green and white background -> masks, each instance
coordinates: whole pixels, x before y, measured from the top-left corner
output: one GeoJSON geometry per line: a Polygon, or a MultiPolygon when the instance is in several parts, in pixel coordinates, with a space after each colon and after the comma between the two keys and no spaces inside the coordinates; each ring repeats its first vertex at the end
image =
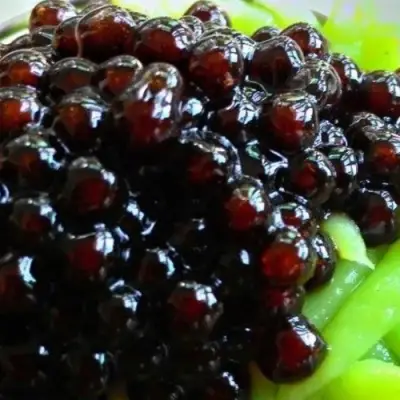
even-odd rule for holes
{"type": "MultiPolygon", "coordinates": [[[[0,0],[0,20],[4,21],[22,12],[30,9],[38,1],[34,0],[0,0]]],[[[329,13],[330,8],[333,0],[281,0],[280,3],[287,3],[291,7],[301,7],[303,4],[312,9],[325,13],[329,13]]],[[[273,0],[273,2],[277,0],[273,0]]]]}
{"type": "MultiPolygon", "coordinates": [[[[398,0],[252,0],[251,4],[240,0],[214,0],[226,8],[230,14],[235,28],[249,34],[261,26],[275,24],[282,28],[295,22],[302,21],[318,26],[318,22],[311,10],[328,16],[328,23],[321,29],[324,36],[331,42],[331,51],[344,53],[351,57],[363,68],[367,70],[374,70],[378,69],[395,70],[400,66],[400,25],[398,21],[398,0]]],[[[177,16],[184,12],[193,2],[193,0],[181,0],[177,2],[173,0],[114,0],[114,3],[133,8],[140,12],[155,16],[161,13],[177,16]]],[[[0,0],[0,23],[27,12],[38,0],[0,0]]]]}

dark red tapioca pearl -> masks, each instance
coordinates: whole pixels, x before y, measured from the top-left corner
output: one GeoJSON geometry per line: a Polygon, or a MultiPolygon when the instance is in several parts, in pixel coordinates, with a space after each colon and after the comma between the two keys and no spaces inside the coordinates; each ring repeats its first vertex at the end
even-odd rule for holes
{"type": "Polygon", "coordinates": [[[9,53],[0,59],[0,87],[5,87],[19,85],[24,85],[31,86],[39,90],[44,88],[44,79],[50,66],[48,61],[42,53],[33,49],[22,49],[9,53]]]}
{"type": "Polygon", "coordinates": [[[54,33],[56,28],[55,26],[43,26],[38,28],[31,32],[31,38],[33,46],[39,46],[39,47],[52,45],[54,33]]]}
{"type": "Polygon", "coordinates": [[[45,26],[56,26],[67,19],[76,16],[77,12],[75,8],[71,3],[63,1],[55,0],[44,0],[38,4],[32,9],[29,22],[29,27],[31,31],[38,27],[45,26]]]}
{"type": "Polygon", "coordinates": [[[103,7],[97,8],[83,16],[79,21],[76,29],[79,55],[83,57],[95,62],[103,62],[113,57],[124,54],[133,56],[136,37],[136,24],[130,15],[129,12],[116,6],[109,5],[103,7]]]}
{"type": "Polygon", "coordinates": [[[280,30],[278,28],[271,26],[264,26],[255,31],[252,35],[251,38],[257,42],[262,42],[270,39],[280,34],[280,30]]]}
{"type": "Polygon", "coordinates": [[[346,147],[348,144],[348,140],[344,134],[344,130],[340,127],[335,125],[328,120],[321,120],[319,126],[318,134],[314,144],[315,147],[324,151],[328,151],[330,147],[342,146],[346,147]]]}
{"type": "Polygon", "coordinates": [[[326,54],[328,50],[328,44],[326,40],[320,32],[310,25],[306,23],[295,23],[282,31],[281,34],[289,37],[296,41],[296,42],[304,53],[304,55],[315,54],[320,57],[326,54]]]}
{"type": "Polygon", "coordinates": [[[223,306],[216,297],[211,287],[193,282],[183,281],[178,283],[168,299],[168,313],[169,327],[172,335],[183,340],[192,340],[195,338],[207,338],[210,334],[223,312],[223,306]]]}
{"type": "Polygon", "coordinates": [[[347,202],[347,211],[359,227],[367,246],[378,246],[382,244],[390,243],[395,240],[398,229],[398,220],[395,213],[397,204],[393,197],[387,190],[362,188],[356,191],[347,202]]]}
{"type": "Polygon", "coordinates": [[[316,150],[308,150],[297,156],[290,161],[289,170],[284,179],[284,187],[288,190],[293,192],[305,198],[314,205],[320,205],[328,201],[335,187],[337,175],[334,167],[327,157],[322,153],[316,150]]]}
{"type": "Polygon", "coordinates": [[[107,103],[94,91],[89,87],[84,87],[70,93],[62,98],[55,108],[55,117],[53,125],[53,129],[71,152],[75,154],[87,154],[98,149],[109,125],[109,108],[107,103]]]}
{"type": "Polygon", "coordinates": [[[69,393],[83,397],[90,397],[105,393],[108,386],[112,367],[114,360],[112,356],[108,353],[85,351],[69,351],[62,355],[59,361],[60,372],[64,375],[67,393],[69,393]]]}
{"type": "Polygon", "coordinates": [[[99,88],[104,95],[111,99],[123,93],[134,80],[137,75],[142,71],[143,67],[142,63],[136,58],[132,56],[117,56],[107,61],[99,66],[97,71],[92,78],[92,83],[99,88]]]}
{"type": "Polygon", "coordinates": [[[36,305],[35,286],[32,281],[28,279],[27,272],[32,270],[33,266],[33,258],[12,253],[8,253],[0,258],[1,271],[0,274],[0,279],[3,289],[0,295],[1,301],[0,309],[2,314],[15,315],[13,316],[23,313],[30,313],[35,309],[36,305]]]}
{"type": "Polygon", "coordinates": [[[271,223],[275,229],[279,230],[292,227],[296,229],[306,237],[312,237],[316,234],[317,228],[317,222],[311,210],[304,205],[294,202],[287,203],[284,203],[277,206],[272,210],[271,219],[271,223]]]}
{"type": "Polygon", "coordinates": [[[236,146],[242,145],[248,142],[255,137],[255,133],[257,124],[261,110],[261,106],[254,104],[247,96],[240,92],[238,92],[234,97],[228,106],[217,109],[210,114],[208,124],[211,129],[225,136],[236,146]]]}
{"type": "Polygon", "coordinates": [[[56,55],[56,59],[62,59],[68,57],[74,57],[78,56],[79,52],[79,44],[77,32],[77,27],[80,20],[80,16],[78,16],[67,19],[58,25],[55,30],[53,38],[52,46],[56,55]]]}
{"type": "Polygon", "coordinates": [[[12,52],[16,50],[27,49],[33,47],[32,39],[30,34],[24,34],[17,37],[8,44],[4,49],[4,55],[8,53],[12,52]]]}
{"type": "MultiPolygon", "coordinates": [[[[241,398],[246,392],[239,378],[235,376],[231,373],[226,371],[222,371],[215,377],[210,378],[206,380],[204,387],[200,391],[200,395],[204,396],[203,398],[212,400],[214,399],[218,399],[218,397],[225,398],[231,400],[237,400],[241,398]]],[[[197,395],[197,390],[195,392],[197,395]]]]}
{"type": "Polygon", "coordinates": [[[187,25],[192,31],[194,35],[195,40],[198,40],[204,32],[205,30],[203,22],[197,17],[193,15],[185,15],[179,19],[181,21],[187,25]]]}
{"type": "Polygon", "coordinates": [[[360,93],[362,104],[365,106],[366,110],[382,117],[387,116],[396,119],[400,116],[400,78],[395,73],[384,71],[374,71],[364,75],[360,88],[360,93]]]}
{"type": "Polygon", "coordinates": [[[222,101],[230,101],[234,94],[234,89],[242,82],[243,78],[244,66],[243,57],[238,46],[234,40],[228,36],[216,34],[198,41],[192,49],[188,64],[188,75],[190,79],[204,91],[205,95],[215,102],[222,101]]]}
{"type": "Polygon", "coordinates": [[[202,140],[187,140],[184,144],[186,153],[183,157],[185,176],[185,180],[191,188],[200,187],[215,187],[225,183],[240,175],[240,166],[237,153],[233,146],[224,138],[210,133],[202,140]]]}
{"type": "Polygon", "coordinates": [[[285,229],[277,233],[272,243],[266,245],[261,254],[259,262],[260,274],[270,286],[282,287],[301,285],[308,281],[313,275],[316,263],[316,255],[310,241],[302,236],[297,230],[292,228],[285,229]]]}
{"type": "Polygon", "coordinates": [[[158,18],[150,19],[141,25],[137,30],[137,37],[135,50],[135,54],[143,63],[158,62],[167,62],[183,68],[185,67],[190,54],[190,50],[195,41],[193,32],[187,25],[178,20],[166,17],[160,17],[158,18]]]}
{"type": "Polygon", "coordinates": [[[229,17],[227,13],[219,6],[210,1],[199,0],[195,2],[185,13],[185,15],[192,15],[197,17],[203,22],[210,22],[213,24],[220,26],[231,26],[231,22],[229,17]]]}
{"type": "Polygon", "coordinates": [[[348,147],[340,146],[329,148],[326,152],[326,156],[335,169],[336,175],[336,182],[329,204],[335,208],[343,206],[343,201],[347,199],[357,187],[359,176],[359,160],[355,151],[348,147]]]}
{"type": "Polygon", "coordinates": [[[329,108],[334,106],[339,103],[342,93],[341,82],[339,76],[330,64],[322,60],[317,59],[313,59],[307,61],[289,81],[287,85],[291,88],[296,89],[302,89],[314,97],[319,109],[329,108]]]}
{"type": "Polygon", "coordinates": [[[64,175],[65,159],[65,152],[54,143],[52,136],[43,130],[38,130],[38,132],[32,131],[7,142],[2,151],[1,156],[2,161],[0,170],[2,179],[10,185],[14,190],[43,191],[47,191],[52,192],[55,186],[62,181],[64,175]]]}
{"type": "Polygon", "coordinates": [[[265,143],[270,147],[284,154],[293,155],[312,146],[317,136],[319,125],[318,113],[314,102],[307,93],[300,91],[281,93],[273,98],[270,104],[265,105],[261,115],[259,126],[257,132],[257,136],[261,143],[265,143]]]}
{"type": "MultiPolygon", "coordinates": [[[[247,298],[249,294],[253,295],[257,285],[256,279],[257,275],[256,270],[256,256],[254,251],[243,246],[241,246],[233,242],[226,246],[216,257],[215,268],[213,272],[213,281],[218,282],[216,290],[220,298],[228,301],[236,296],[239,299],[247,298]]],[[[240,312],[236,308],[235,312],[240,312]]],[[[241,302],[239,300],[237,305],[241,302]]]]}
{"type": "Polygon", "coordinates": [[[303,316],[292,316],[278,317],[272,320],[273,325],[273,329],[264,329],[257,339],[256,350],[256,361],[258,366],[264,375],[276,383],[289,383],[311,376],[323,361],[327,352],[327,345],[314,326],[311,325],[303,316]]]}
{"type": "Polygon", "coordinates": [[[110,1],[108,0],[92,0],[88,2],[86,0],[84,4],[85,6],[81,9],[79,14],[82,16],[87,14],[92,11],[98,8],[110,5],[110,1]]]}
{"type": "Polygon", "coordinates": [[[289,79],[297,73],[304,63],[304,56],[302,51],[295,41],[288,37],[284,36],[277,36],[266,41],[260,42],[256,45],[255,51],[251,62],[249,66],[249,75],[250,79],[260,82],[270,88],[278,89],[284,87],[289,79]]]}
{"type": "Polygon", "coordinates": [[[76,57],[67,57],[53,64],[48,72],[47,80],[48,90],[52,101],[59,102],[63,96],[70,93],[75,90],[82,88],[89,85],[93,76],[97,70],[97,65],[88,60],[76,57]]]}
{"type": "Polygon", "coordinates": [[[317,255],[317,260],[315,270],[312,278],[307,282],[305,286],[307,290],[311,290],[320,287],[325,284],[329,282],[333,276],[338,256],[336,247],[332,240],[329,236],[325,234],[320,232],[312,239],[312,245],[314,248],[317,255]]]}
{"type": "Polygon", "coordinates": [[[42,122],[48,110],[41,103],[34,88],[25,86],[14,86],[12,87],[0,88],[0,143],[13,137],[19,136],[23,134],[24,129],[30,126],[36,125],[42,122]]]}
{"type": "Polygon", "coordinates": [[[158,144],[166,141],[171,138],[179,137],[181,133],[178,128],[182,115],[180,104],[183,88],[183,79],[177,68],[169,64],[163,63],[152,63],[146,67],[138,77],[134,85],[130,85],[113,103],[113,114],[115,124],[118,130],[117,135],[113,135],[114,140],[118,141],[121,146],[121,150],[126,153],[138,152],[144,148],[154,147],[158,144]],[[155,111],[160,108],[164,110],[162,114],[155,111]]]}
{"type": "Polygon", "coordinates": [[[303,307],[305,300],[305,289],[301,286],[296,286],[285,288],[279,288],[266,286],[261,289],[258,300],[258,319],[268,321],[271,317],[279,315],[292,315],[300,313],[303,307]]]}
{"type": "Polygon", "coordinates": [[[16,247],[22,250],[30,252],[40,250],[40,246],[52,239],[54,235],[62,231],[62,226],[59,222],[59,219],[56,211],[52,205],[50,200],[46,195],[41,196],[21,198],[16,201],[13,206],[13,210],[10,216],[9,223],[10,233],[12,237],[12,241],[16,247]]]}
{"type": "Polygon", "coordinates": [[[342,91],[342,97],[341,101],[343,105],[352,109],[357,109],[359,106],[358,101],[360,97],[359,92],[363,74],[355,62],[351,58],[339,53],[331,53],[327,58],[327,60],[339,76],[341,81],[342,91]]]}
{"type": "Polygon", "coordinates": [[[377,130],[385,129],[386,125],[383,119],[372,113],[368,112],[360,112],[352,114],[349,124],[345,128],[345,134],[351,144],[351,142],[356,135],[360,132],[362,132],[363,128],[371,128],[377,130]]]}
{"type": "Polygon", "coordinates": [[[180,126],[186,133],[189,139],[192,135],[198,136],[200,129],[206,124],[207,116],[207,109],[208,99],[203,95],[201,91],[193,86],[187,86],[183,92],[181,101],[180,106],[182,113],[182,118],[180,122],[180,126]]]}
{"type": "Polygon", "coordinates": [[[365,150],[362,168],[364,173],[376,180],[389,180],[395,174],[396,174],[400,167],[400,136],[393,134],[384,134],[386,135],[379,136],[373,139],[365,150]]]}
{"type": "Polygon", "coordinates": [[[267,196],[260,182],[253,178],[244,176],[236,180],[232,185],[231,192],[224,205],[228,225],[233,231],[242,232],[250,231],[253,228],[263,226],[268,219],[271,207],[267,196]]]}
{"type": "Polygon", "coordinates": [[[94,215],[98,219],[103,220],[106,216],[107,211],[117,202],[120,185],[117,176],[112,172],[108,170],[94,157],[81,157],[74,160],[69,166],[67,173],[67,177],[60,195],[59,201],[62,206],[69,215],[83,217],[90,215],[94,215]]]}

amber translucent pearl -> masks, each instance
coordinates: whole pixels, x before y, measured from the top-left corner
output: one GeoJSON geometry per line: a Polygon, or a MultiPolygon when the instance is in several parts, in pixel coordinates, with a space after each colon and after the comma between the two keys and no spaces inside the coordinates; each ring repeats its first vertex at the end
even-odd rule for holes
{"type": "Polygon", "coordinates": [[[45,26],[56,26],[65,20],[69,18],[77,15],[76,9],[72,6],[70,2],[66,1],[58,0],[44,0],[35,6],[32,10],[30,17],[29,23],[29,27],[31,31],[38,27],[45,26]]]}

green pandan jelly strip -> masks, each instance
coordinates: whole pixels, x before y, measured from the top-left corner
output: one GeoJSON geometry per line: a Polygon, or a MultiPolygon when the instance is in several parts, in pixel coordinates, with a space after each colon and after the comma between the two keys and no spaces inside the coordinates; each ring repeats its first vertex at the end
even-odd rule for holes
{"type": "Polygon", "coordinates": [[[327,357],[321,366],[311,378],[297,384],[282,385],[278,391],[277,400],[305,400],[343,373],[354,363],[358,360],[384,336],[400,322],[400,240],[392,245],[375,270],[349,298],[323,332],[324,337],[330,348],[327,357]]]}
{"type": "Polygon", "coordinates": [[[321,288],[310,293],[307,297],[303,311],[304,315],[321,331],[326,325],[335,315],[351,294],[365,279],[368,275],[372,273],[371,269],[351,261],[340,259],[337,263],[335,273],[331,281],[321,288]]]}
{"type": "Polygon", "coordinates": [[[265,378],[256,365],[253,363],[250,365],[251,383],[252,388],[251,393],[251,400],[274,400],[276,395],[278,386],[265,378]]]}
{"type": "Polygon", "coordinates": [[[374,265],[368,257],[365,244],[358,227],[349,217],[344,214],[333,214],[321,224],[321,229],[329,235],[336,245],[339,255],[343,259],[355,262],[359,264],[362,264],[373,269],[374,265]]]}
{"type": "Polygon", "coordinates": [[[373,348],[369,350],[367,354],[362,358],[365,359],[374,359],[378,360],[395,364],[397,363],[397,359],[396,358],[390,349],[389,349],[385,340],[380,340],[373,348]]]}
{"type": "Polygon", "coordinates": [[[368,359],[357,362],[342,375],[326,387],[321,393],[321,398],[325,400],[375,400],[379,399],[390,400],[398,400],[400,397],[400,367],[394,365],[394,364],[373,359],[368,359]]]}

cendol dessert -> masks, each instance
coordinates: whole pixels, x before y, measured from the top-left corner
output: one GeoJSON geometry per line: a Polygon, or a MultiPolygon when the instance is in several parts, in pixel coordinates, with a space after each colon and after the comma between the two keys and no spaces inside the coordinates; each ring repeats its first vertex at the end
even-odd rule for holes
{"type": "MultiPolygon", "coordinates": [[[[36,5],[29,16],[29,31],[0,46],[0,399],[119,400],[345,400],[399,399],[400,393],[400,236],[398,205],[400,201],[400,76],[397,70],[370,69],[363,52],[355,57],[337,51],[329,34],[333,21],[319,27],[309,21],[292,22],[283,28],[284,17],[277,11],[240,2],[234,18],[218,3],[197,1],[181,13],[157,10],[158,16],[144,14],[142,9],[95,0],[83,7],[65,1],[45,0],[36,5]],[[271,24],[259,22],[269,14],[271,24]]],[[[378,61],[389,67],[388,57],[378,61]]]]}

